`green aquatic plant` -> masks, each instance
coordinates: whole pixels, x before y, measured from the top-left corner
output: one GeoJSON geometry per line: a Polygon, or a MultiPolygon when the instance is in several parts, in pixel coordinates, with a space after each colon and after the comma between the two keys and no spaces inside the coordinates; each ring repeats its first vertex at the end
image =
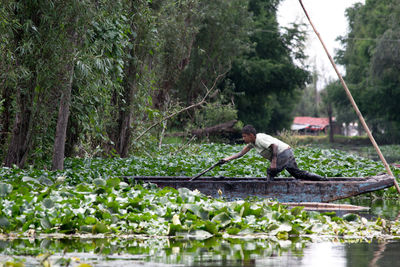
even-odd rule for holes
{"type": "MultiPolygon", "coordinates": [[[[385,234],[396,236],[400,233],[398,222],[367,221],[356,214],[341,218],[332,215],[305,211],[300,208],[290,209],[270,199],[254,199],[230,201],[210,198],[195,190],[166,188],[161,189],[151,184],[140,184],[132,185],[125,182],[123,176],[150,175],[194,175],[226,155],[239,151],[242,147],[214,144],[189,146],[187,151],[176,153],[173,146],[167,146],[143,156],[135,155],[126,159],[76,159],[66,159],[66,169],[61,172],[54,172],[32,168],[24,170],[16,168],[0,168],[1,181],[0,186],[0,232],[5,233],[23,233],[27,235],[56,233],[69,234],[109,234],[113,235],[134,234],[153,236],[175,236],[205,238],[212,236],[221,236],[225,237],[261,234],[281,239],[314,234],[340,236],[377,236],[385,234]]],[[[370,160],[336,150],[299,147],[295,152],[300,167],[327,176],[364,176],[376,174],[385,170],[380,164],[370,160]]],[[[264,176],[268,164],[252,151],[249,155],[240,159],[234,164],[226,164],[211,171],[209,175],[236,176],[264,176]]]]}

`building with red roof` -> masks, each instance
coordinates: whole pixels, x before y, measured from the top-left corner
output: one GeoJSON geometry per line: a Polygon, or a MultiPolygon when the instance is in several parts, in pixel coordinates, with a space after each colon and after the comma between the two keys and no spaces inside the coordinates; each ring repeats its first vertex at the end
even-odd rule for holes
{"type": "Polygon", "coordinates": [[[302,132],[312,132],[310,133],[326,132],[326,131],[329,126],[329,118],[306,117],[295,117],[293,123],[291,127],[291,130],[302,132]]]}

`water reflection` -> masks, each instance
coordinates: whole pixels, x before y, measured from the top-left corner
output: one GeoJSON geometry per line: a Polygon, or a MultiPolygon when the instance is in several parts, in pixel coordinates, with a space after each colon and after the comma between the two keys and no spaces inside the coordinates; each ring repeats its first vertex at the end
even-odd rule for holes
{"type": "Polygon", "coordinates": [[[351,198],[343,200],[338,201],[338,203],[343,203],[355,205],[359,206],[370,207],[370,210],[366,211],[358,212],[358,214],[365,217],[369,219],[375,219],[379,217],[389,220],[398,220],[400,217],[400,199],[382,199],[366,198],[358,197],[356,198],[351,198]]]}
{"type": "Polygon", "coordinates": [[[205,240],[184,240],[151,238],[153,239],[134,239],[130,240],[114,239],[68,239],[52,240],[48,239],[38,240],[4,240],[0,242],[0,263],[24,261],[25,266],[41,266],[45,260],[53,266],[77,266],[82,263],[87,263],[93,266],[219,266],[243,267],[268,266],[281,267],[285,266],[305,266],[309,267],[318,266],[330,267],[353,266],[385,266],[389,263],[398,261],[400,257],[397,252],[400,248],[400,242],[396,241],[386,242],[379,242],[375,240],[371,242],[360,242],[356,240],[343,242],[343,240],[323,240],[297,239],[282,241],[267,239],[231,239],[213,238],[205,240]]]}
{"type": "MultiPolygon", "coordinates": [[[[206,266],[228,266],[235,267],[272,266],[276,267],[285,266],[321,266],[325,267],[358,266],[362,267],[367,266],[373,267],[382,266],[397,266],[400,259],[400,240],[381,241],[373,240],[369,242],[357,240],[324,239],[318,240],[307,238],[298,238],[289,240],[265,239],[234,239],[212,238],[204,240],[184,239],[152,238],[118,238],[90,239],[86,238],[50,239],[28,239],[0,240],[0,267],[7,262],[24,262],[24,266],[43,266],[46,261],[53,266],[77,266],[81,263],[88,263],[94,266],[206,266]]],[[[359,214],[370,219],[379,217],[391,220],[398,220],[400,212],[400,200],[376,200],[365,198],[356,198],[345,201],[350,204],[371,207],[370,211],[359,214]]]]}
{"type": "MultiPolygon", "coordinates": [[[[306,240],[283,241],[265,240],[251,240],[212,238],[206,240],[153,239],[136,239],[132,240],[112,239],[98,239],[86,240],[82,239],[38,240],[30,240],[24,239],[5,241],[0,241],[0,262],[4,263],[18,255],[35,255],[50,253],[49,262],[56,265],[69,259],[79,258],[79,261],[94,264],[100,264],[99,266],[113,265],[120,261],[124,261],[124,266],[138,266],[150,262],[154,264],[190,266],[256,266],[257,259],[278,257],[289,251],[300,253],[305,246],[306,240]]],[[[31,265],[39,264],[42,259],[35,257],[22,257],[31,265]]]]}

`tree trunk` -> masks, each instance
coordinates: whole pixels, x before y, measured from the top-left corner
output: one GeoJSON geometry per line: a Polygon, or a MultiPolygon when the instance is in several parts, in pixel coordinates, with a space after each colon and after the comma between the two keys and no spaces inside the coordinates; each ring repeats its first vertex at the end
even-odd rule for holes
{"type": "Polygon", "coordinates": [[[130,128],[131,120],[131,109],[132,108],[128,107],[128,110],[122,111],[121,114],[120,120],[119,135],[117,147],[117,151],[122,158],[127,157],[130,142],[131,134],[130,128]]]}
{"type": "Polygon", "coordinates": [[[71,89],[73,78],[73,63],[71,62],[67,68],[70,75],[69,81],[68,81],[60,98],[60,102],[57,122],[55,138],[53,150],[52,170],[62,170],[64,161],[65,149],[66,135],[68,119],[70,111],[71,89]]]}
{"type": "Polygon", "coordinates": [[[11,111],[11,89],[6,86],[5,86],[3,90],[2,96],[1,99],[5,100],[2,104],[3,108],[3,111],[0,118],[0,125],[2,125],[1,129],[0,130],[0,147],[4,145],[5,144],[9,134],[10,134],[11,111]]]}
{"type": "Polygon", "coordinates": [[[19,108],[16,113],[13,128],[11,140],[8,149],[7,154],[4,161],[4,165],[11,168],[14,164],[21,168],[25,165],[25,163],[30,147],[32,139],[32,126],[33,114],[32,110],[34,105],[34,98],[33,94],[35,85],[35,78],[31,78],[31,88],[27,89],[28,93],[26,94],[22,93],[22,89],[19,90],[17,94],[17,105],[19,108]]]}
{"type": "Polygon", "coordinates": [[[126,69],[125,76],[124,91],[123,98],[118,101],[119,116],[118,121],[118,130],[116,140],[116,149],[121,158],[127,157],[130,144],[131,134],[132,110],[132,104],[133,100],[136,90],[136,83],[137,69],[136,65],[132,61],[126,69]]]}
{"type": "MultiPolygon", "coordinates": [[[[80,129],[79,122],[77,118],[73,116],[73,111],[70,110],[70,114],[68,119],[67,132],[66,136],[65,153],[64,151],[65,157],[72,157],[74,153],[74,148],[77,143],[78,143],[79,139],[79,135],[80,129]]],[[[73,98],[74,92],[71,93],[71,98],[73,98]]]]}
{"type": "MultiPolygon", "coordinates": [[[[4,161],[4,165],[11,168],[14,164],[21,168],[24,166],[30,148],[32,135],[32,122],[35,90],[34,89],[36,85],[36,70],[31,70],[33,75],[29,81],[25,81],[22,85],[19,81],[16,90],[16,107],[17,107],[11,135],[11,138],[4,161]]],[[[20,29],[14,29],[14,46],[19,47],[23,39],[23,31],[20,29]]],[[[20,15],[18,9],[14,9],[14,14],[17,18],[20,15]]],[[[18,54],[16,56],[15,65],[19,67],[19,59],[18,54]]],[[[4,111],[9,113],[9,107],[4,111]]],[[[32,18],[32,20],[39,19],[37,18],[32,18]]],[[[24,21],[20,21],[21,25],[24,21]]],[[[7,105],[11,105],[11,103],[7,103],[7,105]]],[[[8,128],[10,124],[8,121],[8,128]]],[[[6,97],[5,100],[8,102],[6,97]]]]}
{"type": "Polygon", "coordinates": [[[72,87],[74,72],[74,60],[73,58],[75,53],[77,41],[77,34],[73,26],[74,24],[73,22],[71,28],[68,32],[68,49],[66,49],[66,65],[64,70],[63,77],[60,81],[62,88],[59,107],[56,130],[53,151],[52,170],[62,170],[64,166],[65,146],[68,121],[70,110],[71,97],[72,87]]]}

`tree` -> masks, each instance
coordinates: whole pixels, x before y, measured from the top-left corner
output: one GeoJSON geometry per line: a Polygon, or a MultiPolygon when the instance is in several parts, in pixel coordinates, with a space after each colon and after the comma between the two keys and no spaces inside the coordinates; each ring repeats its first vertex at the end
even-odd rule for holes
{"type": "Polygon", "coordinates": [[[318,117],[322,115],[322,113],[320,109],[324,107],[320,107],[321,103],[320,93],[317,88],[318,72],[314,68],[312,75],[312,82],[305,87],[301,94],[299,101],[296,105],[293,114],[296,116],[307,116],[318,117]]]}
{"type": "Polygon", "coordinates": [[[126,6],[127,10],[126,16],[129,27],[128,36],[129,44],[125,49],[125,55],[122,59],[123,61],[124,69],[121,87],[122,92],[115,91],[113,101],[117,111],[117,124],[116,131],[111,131],[111,138],[115,144],[116,152],[122,157],[127,157],[130,144],[130,140],[132,135],[133,119],[134,116],[141,118],[140,114],[134,114],[135,100],[137,101],[135,105],[140,105],[139,100],[140,83],[145,81],[144,77],[146,72],[151,72],[151,52],[154,48],[155,42],[153,34],[155,30],[155,23],[152,15],[152,11],[147,1],[128,1],[126,6]]]}
{"type": "Polygon", "coordinates": [[[386,141],[400,139],[400,137],[394,134],[399,127],[400,118],[397,116],[398,112],[397,104],[399,97],[398,91],[400,90],[397,74],[399,68],[398,63],[398,45],[399,31],[398,18],[400,14],[399,0],[388,0],[384,1],[367,1],[365,5],[357,4],[346,11],[350,27],[350,33],[341,39],[346,48],[337,55],[338,61],[346,67],[346,79],[354,98],[367,121],[372,127],[372,132],[376,135],[381,135],[386,132],[386,141]]]}
{"type": "Polygon", "coordinates": [[[253,14],[254,23],[250,41],[254,46],[250,52],[236,59],[229,77],[234,84],[236,93],[235,102],[238,109],[238,115],[240,120],[254,125],[258,130],[273,132],[289,127],[292,120],[292,111],[299,95],[299,89],[304,87],[309,75],[305,69],[294,64],[293,57],[301,63],[305,56],[302,51],[305,34],[301,29],[299,25],[295,25],[284,33],[280,33],[276,16],[278,1],[252,0],[249,4],[249,9],[253,14]]]}
{"type": "Polygon", "coordinates": [[[198,11],[199,15],[197,27],[198,32],[192,46],[190,57],[190,62],[186,66],[176,84],[175,96],[186,105],[194,102],[206,92],[206,88],[210,88],[214,82],[215,78],[221,74],[227,72],[230,68],[234,59],[240,55],[247,49],[248,43],[248,33],[251,21],[247,8],[247,1],[229,0],[222,0],[216,1],[209,0],[202,1],[198,11]]]}
{"type": "MultiPolygon", "coordinates": [[[[248,1],[236,0],[179,1],[175,0],[137,1],[123,0],[114,2],[99,0],[38,1],[18,0],[3,0],[0,9],[0,156],[5,165],[23,167],[27,164],[52,164],[52,169],[62,169],[65,156],[92,156],[98,153],[125,157],[133,147],[140,146],[141,142],[132,142],[135,132],[139,134],[163,118],[176,113],[179,118],[175,120],[177,127],[236,119],[237,114],[234,104],[260,100],[258,96],[246,91],[246,97],[236,96],[247,90],[240,79],[246,77],[249,65],[253,69],[251,75],[258,73],[271,88],[267,93],[262,86],[256,88],[265,96],[262,108],[270,111],[267,115],[270,125],[281,125],[281,120],[286,122],[298,92],[292,88],[299,88],[307,75],[301,68],[294,65],[291,56],[300,59],[304,56],[299,49],[302,36],[296,28],[286,30],[284,34],[279,34],[275,16],[277,1],[267,0],[248,1]],[[203,113],[199,110],[205,106],[213,109],[203,113]],[[222,79],[231,68],[229,79],[222,79]],[[208,88],[218,89],[211,95],[208,88]],[[280,105],[281,99],[285,99],[285,105],[280,105]],[[273,30],[264,31],[267,26],[273,30]],[[196,117],[204,119],[196,122],[196,117]],[[166,99],[171,105],[165,105],[166,99]],[[207,101],[202,100],[207,94],[207,101]]],[[[147,133],[156,135],[159,129],[153,127],[147,133]]]]}
{"type": "MultiPolygon", "coordinates": [[[[86,5],[80,5],[80,1],[76,2],[72,0],[63,2],[64,6],[59,7],[65,17],[62,18],[66,22],[63,26],[66,32],[61,36],[65,36],[62,41],[63,42],[62,47],[65,47],[64,53],[62,59],[65,65],[62,69],[62,73],[60,73],[60,91],[59,105],[53,150],[52,166],[52,170],[62,170],[64,166],[65,147],[67,130],[68,119],[70,113],[71,95],[74,77],[75,58],[78,42],[78,21],[80,18],[80,12],[86,5]],[[70,7],[74,7],[72,9],[68,10],[70,7]]],[[[61,16],[61,13],[56,15],[61,16]]]]}
{"type": "MultiPolygon", "coordinates": [[[[37,87],[37,82],[39,79],[38,70],[41,66],[40,64],[38,52],[35,48],[40,41],[38,27],[41,22],[41,10],[36,4],[25,1],[15,3],[13,9],[9,8],[8,10],[9,19],[13,22],[11,26],[12,31],[7,32],[7,36],[12,40],[7,45],[5,50],[9,52],[7,56],[8,62],[11,66],[8,73],[14,73],[14,79],[10,79],[5,83],[12,82],[17,89],[11,97],[15,97],[16,102],[15,111],[15,116],[12,128],[12,132],[4,162],[5,166],[11,166],[15,164],[19,166],[24,166],[32,144],[34,128],[34,121],[38,114],[39,107],[41,102],[39,96],[41,92],[37,87]]],[[[4,87],[4,92],[10,89],[4,87]]]]}

